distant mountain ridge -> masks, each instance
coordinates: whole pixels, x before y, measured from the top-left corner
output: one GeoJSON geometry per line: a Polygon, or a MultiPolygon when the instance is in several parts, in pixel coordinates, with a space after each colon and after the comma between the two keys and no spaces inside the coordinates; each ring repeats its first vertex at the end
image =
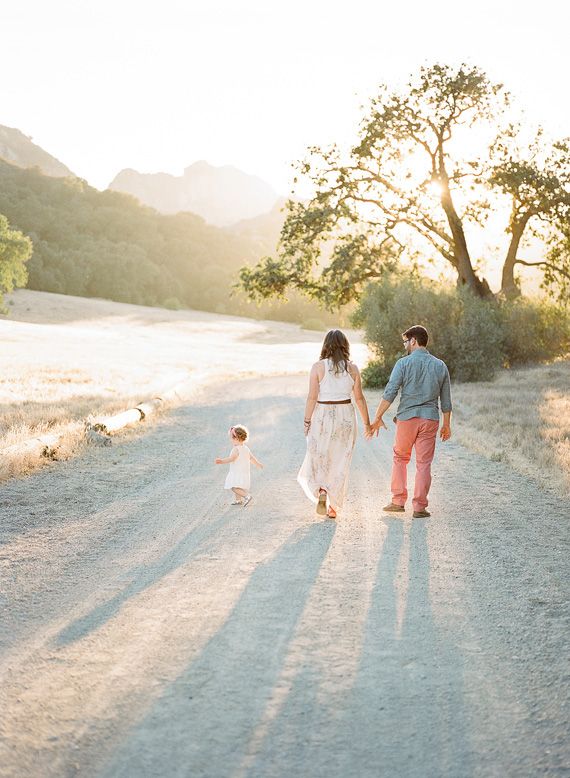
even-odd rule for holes
{"type": "Polygon", "coordinates": [[[232,166],[216,167],[202,160],[194,163],[185,169],[181,177],[165,173],[144,174],[132,169],[123,169],[109,185],[109,189],[133,195],[143,203],[165,214],[174,214],[184,210],[200,215],[211,225],[226,227],[246,219],[250,219],[270,211],[278,199],[277,194],[269,184],[258,177],[246,173],[232,166]]]}
{"type": "Polygon", "coordinates": [[[248,238],[256,243],[262,254],[272,254],[277,250],[277,246],[285,219],[285,209],[287,201],[284,197],[278,197],[271,210],[254,217],[242,220],[230,226],[226,229],[233,234],[248,238]]]}
{"type": "Polygon", "coordinates": [[[31,138],[27,136],[18,129],[0,125],[0,157],[12,164],[24,169],[28,168],[37,167],[46,175],[54,177],[76,176],[70,169],[43,149],[32,142],[31,138]]]}

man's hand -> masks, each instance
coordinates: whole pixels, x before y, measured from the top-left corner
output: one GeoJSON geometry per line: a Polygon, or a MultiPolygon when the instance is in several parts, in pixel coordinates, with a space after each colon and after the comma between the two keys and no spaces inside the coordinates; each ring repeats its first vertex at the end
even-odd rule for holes
{"type": "Polygon", "coordinates": [[[381,428],[387,429],[386,425],[382,417],[381,417],[374,420],[374,421],[370,426],[370,437],[373,437],[375,434],[377,437],[380,429],[381,428]]]}
{"type": "Polygon", "coordinates": [[[443,442],[444,442],[450,439],[451,435],[451,428],[449,424],[443,424],[440,430],[440,437],[443,442]]]}

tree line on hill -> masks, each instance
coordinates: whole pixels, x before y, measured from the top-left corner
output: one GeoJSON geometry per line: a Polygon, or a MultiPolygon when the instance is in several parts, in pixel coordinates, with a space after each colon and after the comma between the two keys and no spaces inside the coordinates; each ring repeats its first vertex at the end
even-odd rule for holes
{"type": "Polygon", "coordinates": [[[282,301],[255,306],[233,288],[239,269],[244,263],[255,263],[263,253],[274,248],[242,231],[233,232],[208,225],[201,217],[185,212],[167,216],[139,203],[134,197],[110,190],[100,192],[79,178],[52,178],[35,169],[22,169],[0,159],[0,213],[6,218],[0,225],[0,293],[24,284],[27,269],[27,286],[32,289],[79,296],[96,297],[137,304],[175,308],[186,307],[215,312],[314,323],[326,327],[326,320],[336,318],[321,312],[318,306],[297,296],[287,306],[282,301]],[[16,252],[18,232],[20,245],[16,252]]]}

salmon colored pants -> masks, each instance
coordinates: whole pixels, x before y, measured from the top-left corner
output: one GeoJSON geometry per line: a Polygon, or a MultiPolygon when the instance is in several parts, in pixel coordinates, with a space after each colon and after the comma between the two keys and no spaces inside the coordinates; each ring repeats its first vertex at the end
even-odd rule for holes
{"type": "Polygon", "coordinates": [[[428,504],[428,494],[431,483],[431,464],[434,457],[436,438],[439,422],[434,420],[415,417],[408,420],[397,420],[394,448],[393,464],[391,484],[392,500],[394,504],[404,506],[408,497],[407,484],[407,466],[411,458],[412,448],[415,447],[416,465],[416,472],[414,494],[412,502],[414,512],[425,509],[428,504]]]}

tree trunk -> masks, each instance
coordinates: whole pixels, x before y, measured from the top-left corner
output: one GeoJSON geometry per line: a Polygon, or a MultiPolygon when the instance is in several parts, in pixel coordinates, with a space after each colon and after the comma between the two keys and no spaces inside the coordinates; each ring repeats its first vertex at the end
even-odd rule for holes
{"type": "Polygon", "coordinates": [[[457,263],[458,281],[458,286],[467,286],[478,296],[484,298],[493,295],[486,281],[478,278],[473,269],[461,220],[454,206],[446,177],[441,176],[443,190],[441,198],[441,203],[447,218],[454,242],[454,254],[457,263]]]}
{"type": "Polygon", "coordinates": [[[516,264],[517,254],[521,239],[530,215],[526,215],[521,219],[514,222],[511,227],[511,239],[502,272],[501,292],[508,299],[514,299],[520,295],[520,290],[516,283],[514,276],[514,269],[516,264]]]}

